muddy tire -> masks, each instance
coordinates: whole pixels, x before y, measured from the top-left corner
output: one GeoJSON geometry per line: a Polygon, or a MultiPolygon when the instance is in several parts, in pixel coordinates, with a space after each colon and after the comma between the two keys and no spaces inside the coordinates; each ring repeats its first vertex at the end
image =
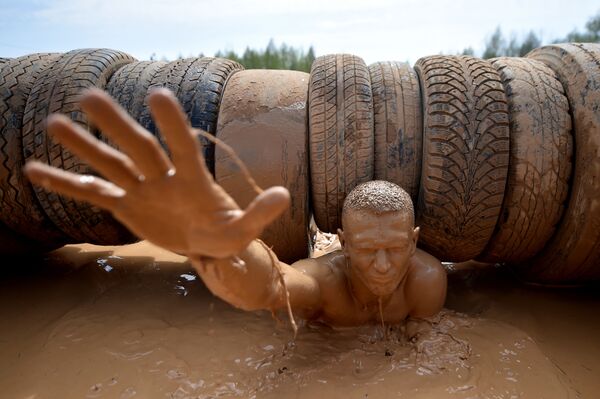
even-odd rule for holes
{"type": "MultiPolygon", "coordinates": [[[[217,137],[231,147],[246,166],[258,185],[263,188],[279,185],[287,188],[291,196],[291,207],[263,231],[261,239],[273,248],[280,260],[289,263],[308,257],[309,247],[309,187],[308,164],[308,134],[306,124],[306,109],[309,74],[295,71],[249,70],[236,73],[227,84],[218,121],[217,137]]],[[[234,199],[243,209],[258,195],[246,181],[238,166],[222,147],[216,146],[216,180],[234,199]]]]}
{"type": "MultiPolygon", "coordinates": [[[[161,68],[153,78],[148,90],[165,87],[171,90],[179,100],[190,120],[192,127],[204,130],[214,135],[215,133],[221,100],[226,82],[232,74],[243,69],[240,64],[230,60],[219,58],[204,57],[183,59],[171,62],[161,68]]],[[[203,137],[199,137],[204,157],[209,170],[214,174],[214,144],[203,137]]],[[[139,120],[140,124],[154,134],[158,136],[164,148],[168,148],[162,138],[158,133],[147,106],[145,106],[139,120]]]]}
{"type": "Polygon", "coordinates": [[[22,172],[24,161],[22,142],[22,123],[26,102],[33,84],[40,73],[49,67],[59,58],[59,54],[33,54],[13,59],[6,63],[0,73],[0,202],[2,211],[0,215],[0,219],[9,228],[22,236],[45,244],[46,248],[58,247],[73,241],[66,234],[56,227],[46,215],[37,199],[33,188],[22,172]]]}
{"type": "MultiPolygon", "coordinates": [[[[46,132],[45,121],[49,114],[57,112],[65,114],[97,137],[97,132],[88,122],[87,118],[79,107],[78,98],[82,90],[93,86],[104,88],[111,75],[122,66],[135,60],[125,53],[106,49],[85,49],[71,51],[62,55],[48,68],[41,73],[33,85],[25,109],[23,124],[23,148],[26,161],[36,159],[67,171],[84,174],[96,174],[91,168],[71,154],[68,150],[52,140],[46,132]]],[[[123,244],[132,242],[137,239],[107,212],[89,204],[64,197],[35,186],[36,195],[45,212],[55,225],[77,242],[85,242],[108,245],[123,244]]]]}
{"type": "Polygon", "coordinates": [[[507,186],[501,215],[492,238],[478,260],[489,262],[522,262],[537,254],[553,234],[564,210],[569,186],[573,146],[568,102],[561,84],[552,70],[539,61],[523,58],[498,58],[490,61],[500,74],[507,94],[511,135],[510,140],[510,156],[507,186]]]}
{"type": "Polygon", "coordinates": [[[341,227],[341,215],[343,203],[346,196],[356,185],[373,179],[374,163],[374,132],[372,88],[368,69],[361,58],[346,54],[319,56],[314,62],[311,69],[309,88],[309,149],[312,203],[316,224],[322,231],[335,232],[341,227]]]}
{"type": "Polygon", "coordinates": [[[158,61],[136,61],[123,66],[114,73],[108,82],[106,89],[107,93],[113,97],[135,120],[140,121],[142,115],[145,111],[146,103],[149,88],[154,78],[167,63],[158,61]]]}
{"type": "Polygon", "coordinates": [[[423,162],[417,213],[417,223],[421,228],[420,245],[437,257],[445,261],[465,261],[476,257],[482,252],[491,236],[499,216],[506,184],[509,156],[509,127],[507,100],[500,77],[488,61],[466,56],[433,56],[419,59],[415,66],[421,84],[424,106],[423,162]]]}
{"type": "Polygon", "coordinates": [[[418,195],[421,170],[422,146],[422,121],[423,115],[419,81],[415,72],[408,63],[390,62],[377,62],[369,66],[370,77],[373,94],[374,132],[374,178],[378,180],[387,180],[400,186],[409,193],[415,203],[418,195]]]}
{"type": "Polygon", "coordinates": [[[577,44],[573,43],[546,46],[532,51],[527,57],[545,63],[556,73],[564,88],[569,102],[572,119],[575,156],[568,203],[566,209],[554,235],[541,252],[533,259],[521,265],[520,270],[533,280],[551,283],[572,283],[595,280],[600,280],[600,108],[600,44],[577,44]]]}

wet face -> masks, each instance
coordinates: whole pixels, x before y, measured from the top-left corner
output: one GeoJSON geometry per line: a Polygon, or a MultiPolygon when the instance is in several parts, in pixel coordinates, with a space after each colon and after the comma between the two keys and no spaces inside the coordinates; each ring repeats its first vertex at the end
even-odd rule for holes
{"type": "Polygon", "coordinates": [[[352,211],[344,217],[344,230],[338,232],[343,247],[343,251],[349,263],[350,273],[359,278],[370,291],[378,296],[389,295],[394,291],[405,276],[411,259],[415,252],[419,229],[414,227],[412,221],[409,216],[400,212],[388,212],[378,215],[370,212],[360,211],[352,211]]]}

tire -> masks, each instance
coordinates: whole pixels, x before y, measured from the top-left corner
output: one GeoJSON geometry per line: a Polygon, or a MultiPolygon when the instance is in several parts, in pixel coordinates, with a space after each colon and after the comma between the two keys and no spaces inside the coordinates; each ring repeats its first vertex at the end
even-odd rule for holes
{"type": "Polygon", "coordinates": [[[315,220],[320,230],[327,232],[336,232],[341,226],[341,216],[344,198],[358,184],[372,180],[374,173],[374,132],[372,88],[368,69],[361,58],[347,54],[319,56],[312,65],[309,86],[309,149],[312,202],[315,220]]]}
{"type": "Polygon", "coordinates": [[[490,263],[501,262],[523,262],[537,254],[553,234],[564,210],[572,167],[571,162],[573,146],[568,102],[561,84],[553,71],[542,63],[533,59],[504,57],[491,60],[492,64],[499,72],[508,97],[510,128],[510,156],[507,186],[500,218],[493,236],[479,260],[490,263]]]}
{"type": "MultiPolygon", "coordinates": [[[[309,75],[303,72],[266,70],[249,70],[239,72],[232,76],[225,89],[222,106],[218,121],[217,138],[229,145],[244,163],[259,186],[265,188],[277,185],[284,186],[290,191],[291,207],[263,231],[261,239],[273,248],[279,259],[287,263],[306,258],[309,251],[309,218],[308,133],[306,123],[306,109],[309,75]]],[[[215,169],[216,180],[243,209],[257,196],[227,152],[217,145],[215,169]]]]}
{"type": "MultiPolygon", "coordinates": [[[[230,60],[219,58],[203,57],[182,59],[168,63],[155,75],[148,91],[161,87],[165,87],[171,90],[179,100],[190,120],[192,127],[204,130],[215,135],[221,100],[226,82],[232,74],[243,69],[240,64],[230,60]]],[[[214,144],[201,136],[200,138],[201,145],[206,164],[214,176],[215,151],[214,144]]],[[[140,124],[158,137],[163,147],[167,148],[166,144],[158,133],[149,111],[149,107],[145,106],[139,120],[140,124]]]]}
{"type": "Polygon", "coordinates": [[[434,255],[444,261],[460,262],[475,258],[482,252],[491,236],[499,216],[506,184],[509,156],[509,125],[507,100],[500,77],[488,61],[466,56],[433,56],[419,59],[414,67],[419,76],[423,95],[424,109],[423,164],[417,211],[417,223],[421,226],[420,245],[434,255]]]}
{"type": "Polygon", "coordinates": [[[600,187],[600,44],[579,44],[573,43],[544,46],[529,53],[526,57],[545,63],[556,73],[565,90],[569,103],[572,117],[575,158],[567,207],[554,235],[541,252],[533,259],[520,266],[520,270],[530,279],[547,283],[575,283],[600,279],[600,187]]]}
{"type": "Polygon", "coordinates": [[[56,248],[73,241],[70,237],[57,228],[47,216],[38,201],[33,188],[22,172],[24,164],[22,141],[22,128],[23,116],[27,99],[31,89],[38,75],[53,64],[59,58],[59,54],[33,54],[13,59],[6,63],[0,73],[0,201],[2,208],[0,219],[9,228],[20,235],[41,243],[47,248],[56,248]]]}
{"type": "Polygon", "coordinates": [[[148,91],[153,79],[167,63],[156,61],[137,61],[125,65],[118,69],[112,76],[108,82],[106,89],[107,93],[113,97],[135,120],[140,121],[142,115],[146,110],[147,104],[146,99],[148,91]]]}
{"type": "MultiPolygon", "coordinates": [[[[45,129],[45,120],[50,113],[60,112],[65,114],[98,137],[97,131],[89,124],[85,115],[78,106],[78,97],[83,89],[94,86],[104,88],[111,75],[122,66],[135,60],[125,53],[106,49],[84,49],[71,51],[60,56],[52,66],[42,72],[32,87],[25,109],[23,124],[23,149],[26,160],[37,159],[56,167],[72,172],[84,174],[95,174],[90,167],[82,162],[48,136],[45,129]]],[[[114,245],[130,243],[136,240],[135,236],[119,223],[108,213],[86,203],[60,196],[36,186],[34,187],[37,197],[45,212],[55,225],[77,242],[87,242],[104,245],[114,245]]]]}
{"type": "Polygon", "coordinates": [[[422,146],[422,121],[423,115],[419,81],[415,72],[408,63],[390,62],[377,62],[369,66],[370,77],[373,93],[375,162],[374,167],[374,177],[378,180],[387,180],[400,186],[408,192],[414,202],[417,202],[421,170],[422,146]]]}
{"type": "Polygon", "coordinates": [[[2,69],[4,64],[8,63],[10,60],[10,58],[4,58],[0,57],[0,72],[1,70],[2,69]]]}

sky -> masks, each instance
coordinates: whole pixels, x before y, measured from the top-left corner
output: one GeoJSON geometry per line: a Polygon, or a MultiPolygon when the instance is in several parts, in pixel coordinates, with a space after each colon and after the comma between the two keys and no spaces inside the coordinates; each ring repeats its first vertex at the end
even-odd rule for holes
{"type": "Polygon", "coordinates": [[[148,60],[152,54],[174,60],[179,56],[213,55],[219,50],[234,50],[240,53],[248,46],[263,49],[270,39],[307,50],[312,45],[318,55],[334,53],[350,53],[360,56],[368,63],[379,61],[407,61],[414,63],[419,57],[442,53],[457,53],[470,46],[480,55],[485,41],[499,25],[505,34],[521,37],[532,30],[548,42],[577,29],[582,30],[589,18],[600,12],[600,2],[583,0],[560,1],[554,0],[504,0],[500,1],[470,0],[315,0],[292,1],[278,0],[143,0],[0,0],[0,57],[13,57],[36,52],[64,52],[78,48],[105,47],[127,52],[140,60],[148,60]]]}

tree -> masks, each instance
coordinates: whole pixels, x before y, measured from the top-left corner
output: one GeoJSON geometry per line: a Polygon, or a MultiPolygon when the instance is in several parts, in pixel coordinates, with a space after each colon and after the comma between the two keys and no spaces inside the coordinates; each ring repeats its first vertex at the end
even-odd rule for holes
{"type": "Polygon", "coordinates": [[[586,30],[581,33],[577,30],[575,30],[568,34],[564,39],[557,40],[554,42],[600,42],[600,11],[596,16],[592,17],[585,25],[586,30]]]}
{"type": "Polygon", "coordinates": [[[247,69],[277,69],[296,70],[309,72],[315,57],[314,49],[312,45],[306,53],[301,49],[296,48],[283,43],[278,47],[274,40],[270,39],[264,50],[258,50],[247,47],[241,57],[232,50],[224,51],[218,51],[214,56],[221,57],[230,59],[240,63],[247,69]]]}
{"type": "Polygon", "coordinates": [[[486,59],[493,58],[505,55],[506,47],[505,40],[501,31],[500,27],[498,26],[495,31],[487,40],[485,45],[485,49],[483,53],[482,58],[486,59]]]}
{"type": "MultiPolygon", "coordinates": [[[[481,57],[486,59],[503,56],[518,57],[524,56],[532,50],[539,47],[543,44],[541,38],[532,30],[528,32],[522,39],[513,33],[510,38],[505,38],[499,25],[492,34],[485,40],[485,47],[481,57]]],[[[589,19],[585,26],[585,31],[573,30],[566,37],[554,40],[553,43],[566,42],[600,42],[600,11],[597,15],[589,19]]],[[[472,47],[468,47],[463,50],[461,54],[466,55],[476,55],[472,47]]]]}

